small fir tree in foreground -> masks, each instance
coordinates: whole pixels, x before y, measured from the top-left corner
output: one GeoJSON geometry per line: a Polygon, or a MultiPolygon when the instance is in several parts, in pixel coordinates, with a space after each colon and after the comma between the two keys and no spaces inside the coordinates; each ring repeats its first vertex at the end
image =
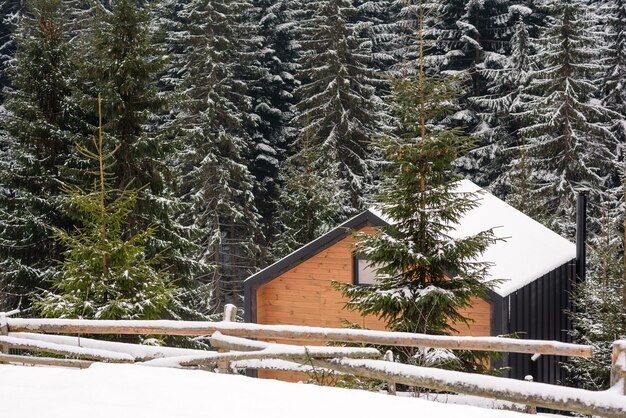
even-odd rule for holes
{"type": "MultiPolygon", "coordinates": [[[[396,115],[402,126],[398,136],[381,138],[378,143],[387,158],[377,208],[392,222],[387,226],[378,228],[378,234],[356,233],[356,254],[370,260],[370,265],[375,266],[378,279],[372,286],[335,284],[350,300],[347,307],[364,315],[374,315],[386,322],[388,328],[395,331],[415,332],[447,336],[455,332],[455,326],[468,324],[470,320],[460,311],[471,306],[473,297],[484,296],[492,284],[486,280],[488,263],[474,261],[496,240],[491,229],[465,238],[453,238],[451,234],[463,215],[477,205],[478,194],[460,191],[452,175],[453,163],[461,152],[468,148],[468,140],[456,130],[436,129],[437,122],[447,114],[455,96],[455,86],[448,79],[438,76],[426,76],[419,67],[416,79],[395,80],[392,86],[396,115]]],[[[443,358],[440,352],[408,349],[401,353],[401,361],[417,364],[449,363],[467,369],[481,368],[481,364],[467,352],[455,357],[448,352],[443,358]]]]}
{"type": "Polygon", "coordinates": [[[98,163],[98,169],[93,172],[99,180],[93,190],[87,192],[77,186],[65,188],[70,202],[81,215],[83,226],[71,232],[60,229],[55,229],[55,237],[65,248],[64,261],[60,263],[59,272],[52,279],[53,291],[46,291],[36,304],[44,317],[111,319],[158,319],[171,298],[173,293],[167,272],[156,267],[159,263],[158,257],[148,257],[144,245],[154,232],[153,227],[127,237],[123,234],[129,217],[132,213],[138,198],[138,191],[132,189],[116,190],[108,188],[112,177],[107,171],[117,149],[110,151],[104,149],[101,129],[98,141],[94,140],[95,151],[78,146],[78,151],[84,156],[98,163]]]}

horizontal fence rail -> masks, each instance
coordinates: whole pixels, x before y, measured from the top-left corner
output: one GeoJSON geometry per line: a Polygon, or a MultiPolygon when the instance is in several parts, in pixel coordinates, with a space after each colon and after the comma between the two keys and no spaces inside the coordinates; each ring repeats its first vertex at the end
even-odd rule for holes
{"type": "Polygon", "coordinates": [[[310,362],[317,366],[369,378],[395,382],[404,385],[510,401],[524,404],[609,418],[626,418],[626,399],[616,396],[610,391],[600,392],[504,378],[459,372],[387,362],[379,360],[334,359],[330,360],[314,359],[310,362]]]}
{"type": "Polygon", "coordinates": [[[232,336],[276,340],[304,340],[324,342],[337,342],[358,343],[389,346],[440,348],[458,350],[471,350],[582,357],[589,358],[592,354],[592,347],[555,341],[542,341],[497,337],[435,336],[431,335],[395,332],[282,325],[269,325],[228,322],[205,322],[154,320],[148,321],[126,321],[55,319],[22,319],[6,318],[9,332],[59,333],[66,334],[132,334],[194,336],[210,335],[216,332],[232,336]]]}

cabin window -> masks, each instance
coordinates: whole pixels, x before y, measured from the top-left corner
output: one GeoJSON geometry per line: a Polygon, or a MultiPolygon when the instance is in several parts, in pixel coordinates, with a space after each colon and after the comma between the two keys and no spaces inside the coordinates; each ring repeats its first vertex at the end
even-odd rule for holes
{"type": "Polygon", "coordinates": [[[355,257],[354,260],[355,265],[354,272],[354,283],[360,285],[373,285],[376,281],[376,267],[371,265],[371,262],[368,260],[363,258],[355,257]]]}

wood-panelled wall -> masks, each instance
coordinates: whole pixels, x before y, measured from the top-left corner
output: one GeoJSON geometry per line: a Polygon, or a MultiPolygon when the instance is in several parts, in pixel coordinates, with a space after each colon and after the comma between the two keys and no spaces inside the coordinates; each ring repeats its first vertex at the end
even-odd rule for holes
{"type": "MultiPolygon", "coordinates": [[[[347,283],[353,283],[353,260],[352,256],[354,239],[348,236],[286,272],[257,290],[257,323],[262,324],[284,324],[327,327],[345,327],[346,321],[356,323],[366,329],[385,330],[385,324],[373,316],[363,317],[357,312],[352,312],[343,308],[348,300],[331,286],[332,281],[347,283]]],[[[490,335],[491,312],[489,303],[481,299],[476,299],[472,309],[465,311],[466,315],[475,321],[469,328],[463,324],[458,325],[457,329],[460,335],[486,336],[490,335]]],[[[303,374],[268,371],[259,371],[259,377],[296,381],[306,378],[303,374]]],[[[360,231],[372,233],[376,232],[372,227],[366,226],[360,231]]],[[[292,340],[278,342],[302,345],[306,343],[292,340]]],[[[310,345],[321,345],[320,341],[316,343],[306,342],[310,345]]]]}

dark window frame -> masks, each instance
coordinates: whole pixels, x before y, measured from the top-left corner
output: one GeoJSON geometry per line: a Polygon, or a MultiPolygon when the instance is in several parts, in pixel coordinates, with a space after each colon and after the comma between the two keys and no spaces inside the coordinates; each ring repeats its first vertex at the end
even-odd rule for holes
{"type": "Polygon", "coordinates": [[[368,287],[369,286],[371,286],[375,283],[360,283],[359,280],[359,260],[368,260],[364,257],[353,254],[352,258],[353,260],[353,276],[352,281],[353,285],[368,287]]]}

